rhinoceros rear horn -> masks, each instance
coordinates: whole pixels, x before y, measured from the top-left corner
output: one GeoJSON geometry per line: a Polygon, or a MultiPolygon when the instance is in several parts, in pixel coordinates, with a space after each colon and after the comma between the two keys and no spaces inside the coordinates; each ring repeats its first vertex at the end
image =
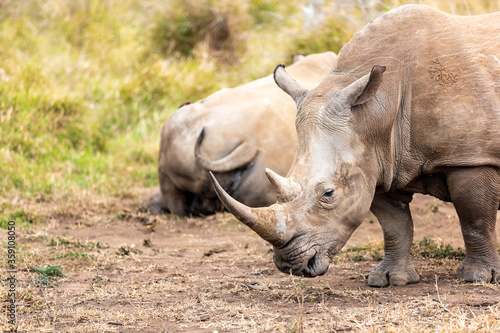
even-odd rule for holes
{"type": "Polygon", "coordinates": [[[277,85],[285,92],[292,97],[297,105],[303,97],[307,94],[308,90],[306,89],[295,80],[291,77],[288,74],[285,70],[285,67],[282,63],[275,68],[274,73],[274,79],[277,85]]]}
{"type": "Polygon", "coordinates": [[[283,203],[291,201],[297,197],[301,191],[301,187],[298,183],[291,179],[282,177],[268,168],[266,168],[265,172],[273,187],[276,193],[278,203],[283,203]]]}
{"type": "Polygon", "coordinates": [[[226,208],[240,221],[256,232],[259,236],[273,245],[280,246],[284,243],[284,234],[285,230],[282,230],[278,233],[276,226],[277,222],[277,216],[278,212],[276,207],[252,208],[245,205],[235,200],[222,188],[213,174],[209,172],[212,183],[217,195],[226,208]]]}

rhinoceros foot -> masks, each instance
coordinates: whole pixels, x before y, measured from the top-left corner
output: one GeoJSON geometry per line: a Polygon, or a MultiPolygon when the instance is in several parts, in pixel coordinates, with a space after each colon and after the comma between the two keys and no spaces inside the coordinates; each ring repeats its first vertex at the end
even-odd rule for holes
{"type": "Polygon", "coordinates": [[[487,263],[482,262],[466,258],[459,266],[457,270],[458,279],[462,279],[468,282],[487,282],[500,283],[500,262],[496,262],[495,264],[487,263]]]}
{"type": "Polygon", "coordinates": [[[368,285],[375,287],[384,287],[390,285],[407,285],[405,284],[415,283],[419,281],[419,276],[412,265],[408,263],[396,262],[389,262],[384,259],[381,263],[370,272],[368,279],[368,285]]]}
{"type": "Polygon", "coordinates": [[[143,203],[141,207],[141,210],[145,211],[153,215],[157,215],[170,212],[169,211],[167,206],[160,191],[157,191],[157,192],[144,202],[143,203]]]}

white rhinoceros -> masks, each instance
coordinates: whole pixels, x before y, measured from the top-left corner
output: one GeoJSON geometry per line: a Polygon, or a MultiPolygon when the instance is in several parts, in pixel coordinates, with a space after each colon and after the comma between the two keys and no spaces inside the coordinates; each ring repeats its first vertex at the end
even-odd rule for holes
{"type": "Polygon", "coordinates": [[[467,281],[500,282],[500,259],[497,249],[495,225],[500,202],[500,13],[475,16],[454,16],[427,6],[407,5],[390,11],[370,23],[353,37],[340,51],[337,63],[317,88],[310,90],[291,78],[281,65],[275,69],[275,81],[297,104],[296,126],[298,134],[298,146],[294,160],[286,179],[268,170],[267,174],[276,189],[278,203],[266,208],[250,208],[234,200],[215,183],[219,197],[232,213],[274,246],[274,262],[282,272],[313,277],[325,273],[330,263],[330,258],[338,252],[371,210],[379,220],[384,232],[385,256],[382,262],[370,272],[368,284],[373,286],[400,285],[417,282],[420,278],[411,263],[409,253],[413,238],[413,224],[409,207],[414,192],[428,194],[453,203],[459,216],[467,254],[457,271],[459,277],[467,281]]]}

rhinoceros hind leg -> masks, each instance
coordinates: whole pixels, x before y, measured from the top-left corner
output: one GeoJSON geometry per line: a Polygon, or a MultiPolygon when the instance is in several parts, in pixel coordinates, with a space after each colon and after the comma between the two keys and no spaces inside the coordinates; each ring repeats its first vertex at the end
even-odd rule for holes
{"type": "Polygon", "coordinates": [[[452,201],[459,217],[466,249],[466,257],[457,270],[457,274],[459,278],[469,282],[500,282],[500,257],[497,251],[495,228],[497,212],[500,200],[500,178],[496,169],[491,167],[478,167],[474,168],[455,169],[447,175],[448,187],[452,201]]]}
{"type": "Polygon", "coordinates": [[[371,286],[380,287],[384,287],[388,285],[403,285],[411,283],[415,283],[419,281],[419,276],[410,262],[410,250],[413,239],[413,223],[409,207],[409,204],[412,198],[412,194],[407,192],[376,195],[372,203],[371,210],[378,219],[383,229],[385,254],[383,261],[369,273],[368,284],[371,286]]]}

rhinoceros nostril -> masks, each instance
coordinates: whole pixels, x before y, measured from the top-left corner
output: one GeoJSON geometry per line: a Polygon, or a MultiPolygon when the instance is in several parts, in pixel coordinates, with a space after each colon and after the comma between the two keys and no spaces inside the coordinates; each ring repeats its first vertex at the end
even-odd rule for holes
{"type": "Polygon", "coordinates": [[[311,272],[313,271],[316,264],[316,252],[308,261],[307,265],[307,269],[310,273],[311,272]]]}
{"type": "Polygon", "coordinates": [[[302,275],[305,277],[314,277],[323,275],[327,272],[329,264],[329,260],[325,260],[325,258],[321,257],[316,251],[313,256],[307,261],[307,265],[304,270],[303,268],[302,275]]]}

